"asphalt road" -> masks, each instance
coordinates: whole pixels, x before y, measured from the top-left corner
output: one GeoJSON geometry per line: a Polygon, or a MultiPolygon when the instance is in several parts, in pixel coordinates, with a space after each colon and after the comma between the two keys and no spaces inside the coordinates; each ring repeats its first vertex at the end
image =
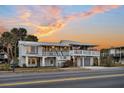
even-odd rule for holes
{"type": "Polygon", "coordinates": [[[124,69],[118,69],[120,70],[114,69],[110,69],[112,70],[106,69],[108,70],[98,70],[84,71],[76,71],[74,72],[70,71],[64,72],[60,72],[42,73],[32,73],[20,74],[4,75],[0,75],[0,87],[3,88],[124,88],[124,69]]]}

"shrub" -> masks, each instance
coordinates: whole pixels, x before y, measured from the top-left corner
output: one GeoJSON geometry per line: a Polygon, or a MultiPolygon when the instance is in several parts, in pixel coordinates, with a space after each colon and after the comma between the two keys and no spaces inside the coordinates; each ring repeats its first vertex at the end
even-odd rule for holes
{"type": "Polygon", "coordinates": [[[65,61],[62,67],[68,67],[73,66],[73,62],[71,60],[67,60],[66,63],[65,61]]]}
{"type": "Polygon", "coordinates": [[[0,70],[3,71],[7,71],[11,70],[10,64],[4,63],[6,64],[2,64],[0,67],[0,70]]]}
{"type": "Polygon", "coordinates": [[[26,68],[27,67],[26,64],[23,64],[23,67],[26,68]]]}
{"type": "Polygon", "coordinates": [[[110,67],[114,66],[113,65],[112,57],[110,56],[109,55],[106,59],[106,63],[105,66],[110,67]]]}

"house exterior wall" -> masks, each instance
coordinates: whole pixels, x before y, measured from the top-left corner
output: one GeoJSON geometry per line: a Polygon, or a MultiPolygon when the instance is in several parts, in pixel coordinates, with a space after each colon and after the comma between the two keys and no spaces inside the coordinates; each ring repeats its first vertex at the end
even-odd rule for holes
{"type": "Polygon", "coordinates": [[[124,47],[123,46],[121,47],[117,47],[110,49],[110,54],[112,57],[114,62],[122,64],[124,64],[124,47]]]}
{"type": "Polygon", "coordinates": [[[22,67],[23,67],[24,63],[27,67],[34,67],[38,66],[38,62],[39,62],[39,66],[55,66],[59,67],[63,66],[64,62],[68,61],[66,60],[71,60],[71,56],[73,58],[77,58],[76,61],[76,66],[80,67],[84,67],[85,65],[85,61],[86,61],[85,57],[88,57],[89,59],[89,65],[87,66],[92,66],[93,64],[93,59],[94,57],[98,57],[100,56],[100,52],[98,51],[85,50],[79,49],[81,50],[76,50],[70,49],[71,45],[63,44],[50,45],[48,42],[48,44],[46,43],[32,42],[20,41],[18,47],[19,45],[19,66],[22,67]],[[39,58],[35,64],[31,64],[29,61],[30,58],[39,58]],[[33,47],[31,50],[32,45],[33,47]],[[36,46],[36,51],[35,49],[36,46]]]}

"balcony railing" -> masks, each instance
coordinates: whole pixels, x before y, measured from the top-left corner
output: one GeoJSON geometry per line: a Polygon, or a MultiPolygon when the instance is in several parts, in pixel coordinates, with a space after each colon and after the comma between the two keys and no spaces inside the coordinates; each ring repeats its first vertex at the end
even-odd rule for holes
{"type": "Polygon", "coordinates": [[[99,51],[95,51],[85,50],[71,50],[70,53],[70,55],[75,56],[100,56],[100,52],[99,51]]]}
{"type": "Polygon", "coordinates": [[[42,52],[42,55],[45,56],[69,56],[69,52],[42,52]]]}
{"type": "MultiPolygon", "coordinates": [[[[100,56],[100,52],[98,51],[82,50],[72,50],[68,51],[42,51],[41,53],[33,54],[32,53],[30,54],[31,53],[26,54],[27,55],[32,56],[32,55],[35,56],[100,56]]],[[[23,55],[26,55],[24,53],[23,55]]]]}
{"type": "Polygon", "coordinates": [[[119,56],[124,57],[124,53],[117,53],[113,54],[110,54],[114,57],[121,57],[119,56]]]}

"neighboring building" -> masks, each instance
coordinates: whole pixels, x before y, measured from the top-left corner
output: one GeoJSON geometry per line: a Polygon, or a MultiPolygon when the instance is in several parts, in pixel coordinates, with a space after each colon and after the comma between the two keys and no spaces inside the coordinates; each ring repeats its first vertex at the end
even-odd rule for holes
{"type": "Polygon", "coordinates": [[[0,52],[0,63],[4,63],[7,62],[8,58],[7,54],[5,52],[1,51],[0,52]]]}
{"type": "Polygon", "coordinates": [[[119,63],[124,64],[124,46],[119,46],[121,47],[116,47],[110,48],[110,52],[109,52],[113,59],[115,63],[119,63]]]}
{"type": "Polygon", "coordinates": [[[0,63],[4,63],[4,54],[1,50],[0,53],[0,63]]]}
{"type": "Polygon", "coordinates": [[[94,47],[96,47],[96,45],[90,44],[85,44],[78,42],[67,40],[61,40],[61,41],[56,43],[54,42],[35,42],[23,41],[19,41],[19,46],[18,44],[19,50],[19,66],[23,67],[24,65],[28,67],[46,66],[51,66],[62,67],[65,62],[69,60],[72,61],[74,66],[82,67],[85,66],[93,66],[94,62],[94,58],[97,59],[98,65],[100,64],[99,62],[100,52],[96,50],[94,50],[94,47]]]}
{"type": "Polygon", "coordinates": [[[116,63],[124,64],[124,46],[119,46],[121,47],[114,47],[107,49],[103,49],[101,52],[101,57],[103,58],[107,58],[105,57],[110,56],[111,57],[113,62],[116,63]]]}
{"type": "Polygon", "coordinates": [[[5,52],[3,47],[1,43],[0,44],[0,63],[4,63],[8,61],[7,60],[8,58],[6,53],[5,52]]]}

